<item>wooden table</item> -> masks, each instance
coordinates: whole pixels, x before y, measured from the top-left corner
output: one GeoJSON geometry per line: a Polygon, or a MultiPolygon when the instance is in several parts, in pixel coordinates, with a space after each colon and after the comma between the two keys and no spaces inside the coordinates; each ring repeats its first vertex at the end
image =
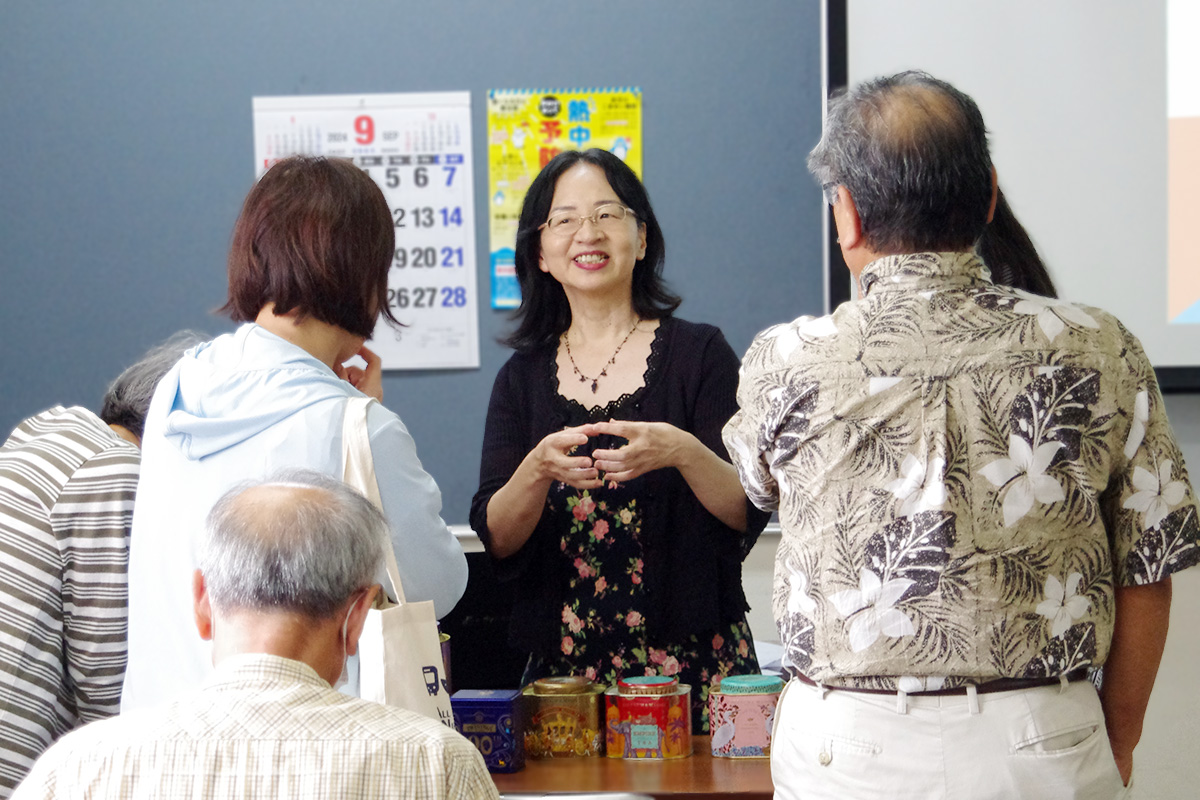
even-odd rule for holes
{"type": "Polygon", "coordinates": [[[768,759],[733,759],[712,757],[708,736],[694,736],[692,757],[663,761],[643,761],[603,758],[527,759],[524,770],[509,774],[494,773],[492,777],[501,793],[533,795],[608,792],[625,792],[647,794],[657,798],[736,798],[740,800],[770,800],[773,792],[768,759]]]}

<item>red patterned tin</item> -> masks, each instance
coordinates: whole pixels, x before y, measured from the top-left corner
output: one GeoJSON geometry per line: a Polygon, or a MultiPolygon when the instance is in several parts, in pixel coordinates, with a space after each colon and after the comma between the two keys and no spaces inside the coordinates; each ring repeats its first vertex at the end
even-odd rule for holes
{"type": "Polygon", "coordinates": [[[608,758],[663,760],[689,756],[692,752],[690,686],[678,683],[677,679],[657,676],[627,678],[606,692],[606,746],[608,758]]]}

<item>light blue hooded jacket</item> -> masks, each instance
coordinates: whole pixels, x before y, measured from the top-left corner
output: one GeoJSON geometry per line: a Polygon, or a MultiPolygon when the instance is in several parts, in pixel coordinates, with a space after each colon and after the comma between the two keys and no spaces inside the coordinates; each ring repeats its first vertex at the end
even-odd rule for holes
{"type": "MultiPolygon", "coordinates": [[[[122,696],[122,710],[156,704],[202,682],[211,670],[211,647],[196,632],[192,609],[193,542],[214,502],[237,482],[266,476],[283,468],[308,468],[342,478],[342,422],[347,398],[363,395],[306,351],[251,323],[188,352],[158,385],[148,413],[142,445],[142,468],[134,514],[129,565],[129,656],[122,696]]],[[[438,618],[448,613],[462,596],[468,579],[465,555],[440,516],[441,494],[432,477],[423,470],[411,436],[397,415],[375,402],[368,409],[368,430],[378,483],[407,599],[433,601],[438,618]]]]}

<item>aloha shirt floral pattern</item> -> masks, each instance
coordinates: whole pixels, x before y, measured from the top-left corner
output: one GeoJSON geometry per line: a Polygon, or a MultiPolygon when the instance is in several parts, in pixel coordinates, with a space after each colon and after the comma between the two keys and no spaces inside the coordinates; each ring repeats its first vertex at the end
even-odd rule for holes
{"type": "Polygon", "coordinates": [[[805,317],[760,333],[743,359],[738,412],[725,428],[724,439],[751,499],[762,508],[778,508],[783,535],[777,556],[773,609],[788,663],[800,673],[834,686],[920,691],[1001,677],[1047,678],[1104,663],[1113,633],[1115,587],[1155,582],[1200,562],[1196,501],[1165,413],[1154,373],[1135,337],[1107,313],[994,285],[983,262],[969,253],[927,253],[880,258],[862,271],[865,296],[822,318],[805,317]]]}
{"type": "MultiPolygon", "coordinates": [[[[640,478],[622,483],[610,483],[593,493],[556,483],[548,494],[546,514],[555,517],[563,533],[559,541],[562,570],[569,576],[561,614],[561,638],[556,653],[534,653],[527,664],[523,684],[548,675],[583,675],[608,686],[627,676],[670,675],[691,686],[693,731],[697,733],[707,732],[707,700],[713,678],[759,672],[752,639],[744,616],[718,630],[688,636],[682,641],[655,641],[648,636],[647,619],[655,607],[645,593],[642,529],[644,492],[640,478]]],[[[577,452],[621,446],[626,440],[602,435],[577,452]]],[[[584,415],[581,406],[574,404],[576,413],[570,424],[579,424],[599,414],[584,415]]],[[[604,417],[612,416],[615,409],[607,408],[604,417]]]]}

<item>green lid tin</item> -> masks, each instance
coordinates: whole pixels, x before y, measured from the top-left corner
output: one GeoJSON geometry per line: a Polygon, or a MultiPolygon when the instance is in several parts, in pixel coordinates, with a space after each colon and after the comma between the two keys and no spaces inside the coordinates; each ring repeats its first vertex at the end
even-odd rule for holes
{"type": "Polygon", "coordinates": [[[768,675],[757,674],[753,675],[733,675],[723,678],[715,690],[724,694],[734,695],[757,694],[775,694],[782,691],[785,682],[779,677],[768,675]]]}

